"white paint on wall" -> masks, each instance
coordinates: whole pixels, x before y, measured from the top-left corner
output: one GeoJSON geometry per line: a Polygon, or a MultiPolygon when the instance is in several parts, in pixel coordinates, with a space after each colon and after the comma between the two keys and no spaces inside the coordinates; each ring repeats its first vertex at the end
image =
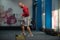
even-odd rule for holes
{"type": "Polygon", "coordinates": [[[45,28],[45,0],[42,0],[42,23],[44,30],[45,28]]]}
{"type": "Polygon", "coordinates": [[[42,16],[42,21],[43,27],[45,30],[45,13],[43,13],[42,16]]]}

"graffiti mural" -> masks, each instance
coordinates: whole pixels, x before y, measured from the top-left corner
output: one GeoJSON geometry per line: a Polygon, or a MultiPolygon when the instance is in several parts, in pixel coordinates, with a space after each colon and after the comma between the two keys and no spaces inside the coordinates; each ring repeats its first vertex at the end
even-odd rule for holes
{"type": "MultiPolygon", "coordinates": [[[[22,10],[19,6],[19,4],[18,6],[19,0],[13,0],[15,1],[11,0],[0,0],[0,26],[20,26],[20,22],[21,18],[22,10]]],[[[26,5],[28,6],[30,15],[30,19],[32,16],[32,0],[26,0],[26,2],[21,0],[21,2],[22,2],[26,5]],[[27,2],[29,3],[26,3],[27,2]]]]}

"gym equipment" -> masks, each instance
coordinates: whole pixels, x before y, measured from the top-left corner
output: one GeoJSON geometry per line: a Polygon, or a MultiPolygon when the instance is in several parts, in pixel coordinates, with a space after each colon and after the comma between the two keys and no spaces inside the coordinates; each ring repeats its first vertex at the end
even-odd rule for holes
{"type": "Polygon", "coordinates": [[[33,15],[32,13],[33,18],[34,19],[32,19],[34,23],[33,24],[34,28],[35,26],[37,31],[41,30],[42,26],[42,11],[41,7],[42,9],[41,5],[42,7],[41,3],[42,4],[41,0],[33,0],[33,15]]]}
{"type": "Polygon", "coordinates": [[[50,29],[51,31],[52,27],[52,0],[45,0],[45,27],[46,29],[50,29]]]}
{"type": "Polygon", "coordinates": [[[22,35],[16,35],[16,40],[26,40],[26,37],[25,36],[21,34],[22,35]]]}

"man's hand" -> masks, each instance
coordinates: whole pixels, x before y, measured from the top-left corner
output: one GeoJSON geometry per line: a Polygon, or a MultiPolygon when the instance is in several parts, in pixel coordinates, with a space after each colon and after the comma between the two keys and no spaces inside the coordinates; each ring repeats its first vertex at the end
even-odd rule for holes
{"type": "Polygon", "coordinates": [[[19,15],[22,16],[22,14],[19,15]]]}

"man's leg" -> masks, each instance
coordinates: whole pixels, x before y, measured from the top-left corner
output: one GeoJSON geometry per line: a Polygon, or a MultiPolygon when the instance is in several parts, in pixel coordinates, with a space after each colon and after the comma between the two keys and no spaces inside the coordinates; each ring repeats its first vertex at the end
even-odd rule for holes
{"type": "Polygon", "coordinates": [[[25,27],[24,23],[25,24],[23,19],[22,24],[22,34],[25,35],[26,35],[25,32],[25,27]]]}
{"type": "Polygon", "coordinates": [[[27,21],[28,21],[27,29],[30,34],[31,37],[32,35],[32,33],[30,27],[29,28],[30,23],[29,16],[27,21]]]}
{"type": "Polygon", "coordinates": [[[32,35],[32,33],[30,27],[28,25],[27,29],[30,34],[31,37],[32,35]]]}
{"type": "Polygon", "coordinates": [[[24,24],[24,18],[25,17],[21,16],[21,25],[22,33],[23,35],[25,31],[24,24]]]}
{"type": "Polygon", "coordinates": [[[22,32],[24,36],[25,30],[24,26],[23,25],[22,28],[22,32]]]}

